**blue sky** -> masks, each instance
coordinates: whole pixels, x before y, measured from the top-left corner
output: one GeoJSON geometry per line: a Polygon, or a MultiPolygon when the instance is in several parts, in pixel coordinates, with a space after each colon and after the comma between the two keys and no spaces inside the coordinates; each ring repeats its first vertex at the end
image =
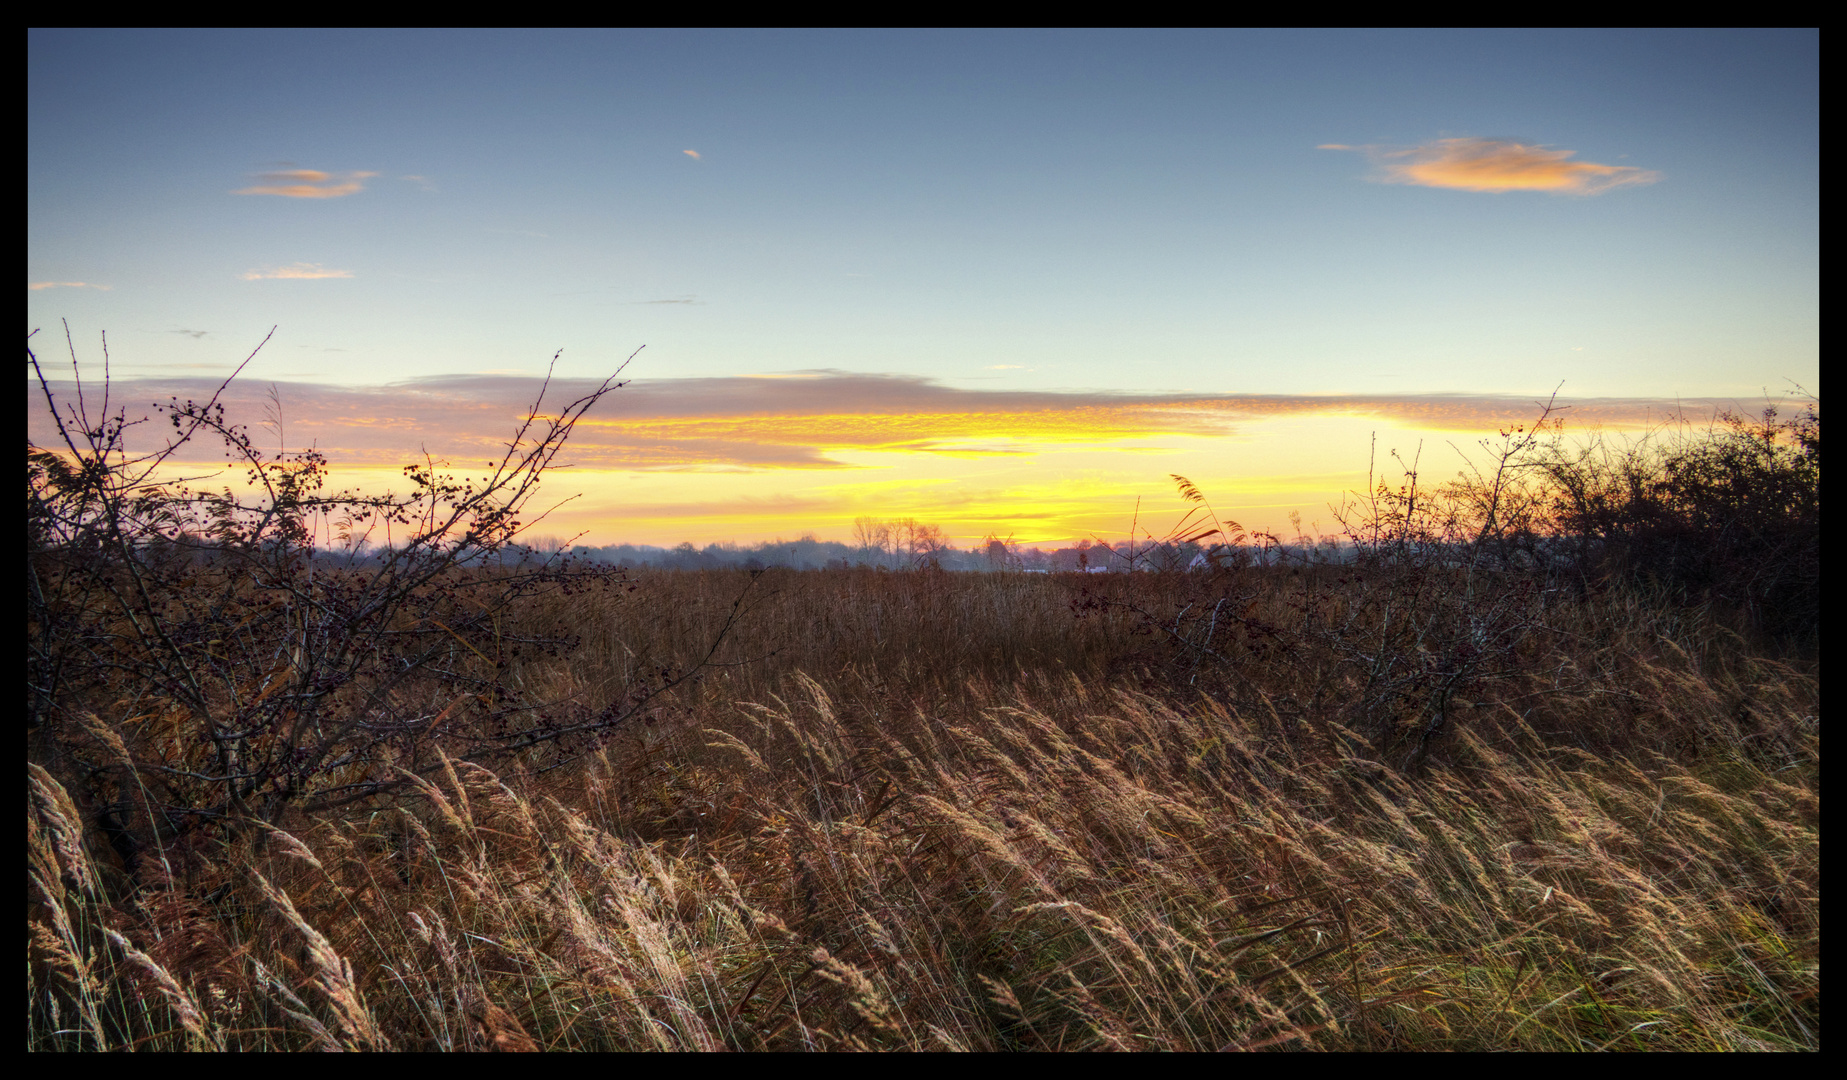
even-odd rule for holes
{"type": "Polygon", "coordinates": [[[346,389],[443,377],[536,375],[559,347],[563,376],[601,376],[645,342],[632,375],[698,387],[737,377],[807,373],[818,397],[880,374],[892,385],[1016,393],[1545,397],[1756,400],[1798,384],[1818,394],[1818,31],[1164,32],[263,32],[32,30],[28,36],[28,326],[89,341],[106,329],[116,376],[168,380],[221,374],[279,325],[247,379],[346,389]]]}

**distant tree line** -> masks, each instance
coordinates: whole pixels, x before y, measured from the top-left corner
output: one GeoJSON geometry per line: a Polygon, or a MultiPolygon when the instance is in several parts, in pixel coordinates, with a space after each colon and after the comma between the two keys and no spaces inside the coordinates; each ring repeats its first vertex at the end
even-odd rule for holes
{"type": "MultiPolygon", "coordinates": [[[[511,567],[555,564],[562,559],[620,567],[693,570],[726,568],[819,570],[864,567],[896,571],[932,568],[949,571],[1062,573],[1161,572],[1204,568],[1233,554],[1244,561],[1264,558],[1262,549],[1145,539],[1136,542],[1083,539],[1064,547],[1024,546],[1013,540],[990,536],[964,550],[951,544],[937,526],[906,520],[880,524],[886,532],[855,536],[855,542],[820,540],[810,531],[791,541],[779,538],[745,546],[729,541],[698,546],[686,541],[674,547],[642,544],[584,545],[549,536],[476,556],[474,564],[511,567]]],[[[318,567],[363,569],[389,562],[398,549],[391,545],[357,541],[319,548],[297,557],[318,567]]],[[[178,530],[169,537],[156,535],[145,541],[148,557],[204,565],[220,552],[211,535],[178,530]]],[[[1275,546],[1269,554],[1306,554],[1292,545],[1275,546]]]]}
{"type": "MultiPolygon", "coordinates": [[[[951,543],[939,527],[907,518],[887,521],[864,517],[857,519],[850,542],[820,540],[810,531],[793,540],[776,539],[755,544],[713,543],[700,548],[688,542],[672,548],[635,544],[571,546],[568,553],[574,558],[635,568],[696,569],[781,567],[802,570],[842,569],[860,567],[894,570],[933,568],[951,571],[1066,573],[1075,572],[1171,571],[1199,567],[1213,554],[1213,545],[1150,540],[1109,542],[1084,538],[1073,545],[1047,549],[991,535],[964,550],[951,543]]],[[[561,550],[563,543],[539,541],[541,550],[561,550]]]]}

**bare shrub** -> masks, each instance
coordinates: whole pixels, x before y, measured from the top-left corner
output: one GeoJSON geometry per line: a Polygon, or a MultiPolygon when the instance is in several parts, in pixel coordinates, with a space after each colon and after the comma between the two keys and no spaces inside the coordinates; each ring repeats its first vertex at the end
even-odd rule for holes
{"type": "Polygon", "coordinates": [[[28,361],[58,434],[58,445],[27,448],[27,706],[29,722],[64,776],[79,778],[128,871],[150,848],[164,849],[198,826],[251,816],[272,821],[288,806],[311,811],[377,798],[438,767],[437,745],[464,759],[522,758],[541,767],[583,749],[684,673],[670,674],[595,713],[567,694],[547,697],[544,676],[579,640],[561,605],[542,623],[512,617],[539,598],[616,590],[624,573],[523,547],[533,497],[581,417],[621,383],[613,375],[551,416],[542,413],[543,391],[498,458],[470,476],[427,457],[404,468],[409,495],[323,491],[328,462],[316,450],[264,452],[219,401],[230,378],[207,400],[156,405],[173,429],[156,450],[136,452],[127,437],[142,422],[110,402],[108,380],[85,387],[73,345],[74,396],[59,398],[29,344],[28,361]],[[214,438],[249,481],[245,489],[203,490],[176,476],[184,447],[214,438]]]}

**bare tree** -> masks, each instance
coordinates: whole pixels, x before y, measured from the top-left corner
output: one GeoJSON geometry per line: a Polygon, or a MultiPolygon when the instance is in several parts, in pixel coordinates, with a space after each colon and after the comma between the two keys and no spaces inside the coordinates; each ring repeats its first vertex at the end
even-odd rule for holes
{"type": "Polygon", "coordinates": [[[868,516],[862,516],[855,519],[853,536],[854,544],[859,550],[863,561],[876,561],[876,565],[884,565],[884,556],[890,540],[890,529],[888,525],[868,516]]]}

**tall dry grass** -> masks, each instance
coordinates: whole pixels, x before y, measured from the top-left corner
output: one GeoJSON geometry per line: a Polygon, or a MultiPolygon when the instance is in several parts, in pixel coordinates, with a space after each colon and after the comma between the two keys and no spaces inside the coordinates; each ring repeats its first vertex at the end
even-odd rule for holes
{"type": "MultiPolygon", "coordinates": [[[[567,615],[585,642],[568,661],[532,656],[512,672],[535,696],[601,710],[638,683],[697,668],[740,593],[746,610],[710,667],[597,744],[548,746],[497,772],[457,758],[397,803],[189,836],[128,868],[55,761],[29,771],[29,1046],[38,1049],[1669,1049],[1819,1049],[1819,674],[1756,647],[1706,613],[1625,591],[1547,596],[1509,671],[1446,696],[1440,729],[1410,754],[1403,738],[1430,718],[1370,685],[1340,643],[1364,640],[1380,611],[1308,604],[1317,572],[1249,571],[1236,584],[1244,633],[1222,639],[1208,678],[1138,616],[1184,600],[1185,578],[870,573],[651,573],[621,598],[550,600],[526,614],[537,622],[567,615]]],[[[94,738],[134,756],[137,733],[101,719],[94,738]]]]}

